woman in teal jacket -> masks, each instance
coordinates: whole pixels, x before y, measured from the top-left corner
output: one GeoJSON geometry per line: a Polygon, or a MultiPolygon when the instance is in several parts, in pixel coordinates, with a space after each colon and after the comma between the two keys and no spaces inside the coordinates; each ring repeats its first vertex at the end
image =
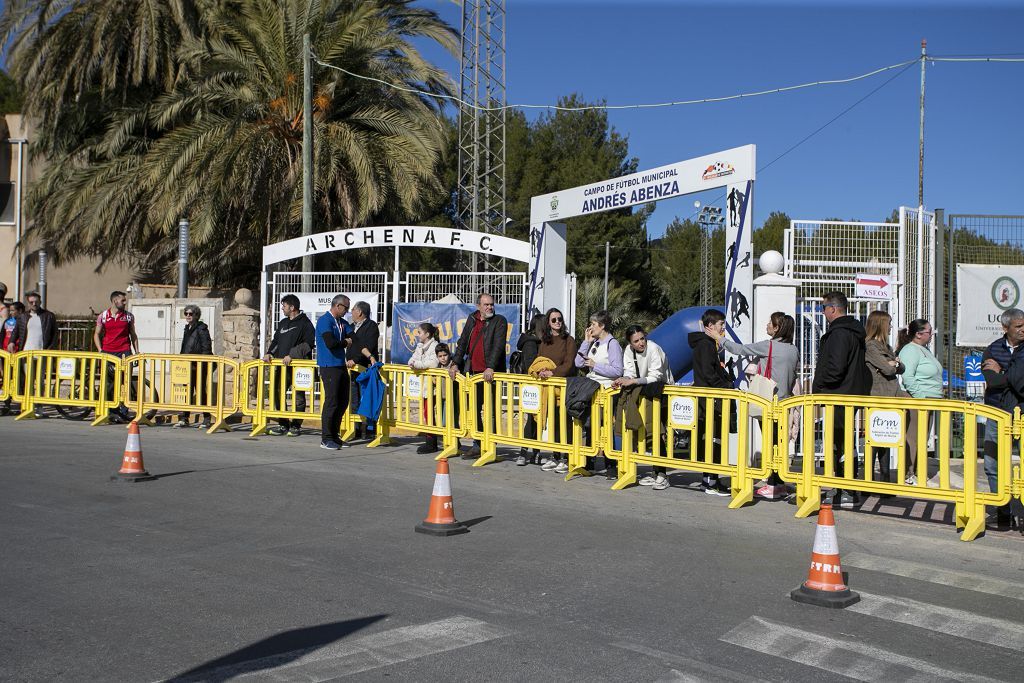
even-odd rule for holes
{"type": "MultiPolygon", "coordinates": [[[[902,379],[905,390],[914,398],[943,398],[942,368],[941,364],[927,346],[931,341],[934,329],[926,319],[917,319],[910,322],[908,327],[899,330],[898,357],[905,367],[902,379]]],[[[928,451],[934,451],[935,412],[928,411],[928,451]]],[[[912,471],[907,473],[905,484],[917,484],[916,474],[912,471]]]]}

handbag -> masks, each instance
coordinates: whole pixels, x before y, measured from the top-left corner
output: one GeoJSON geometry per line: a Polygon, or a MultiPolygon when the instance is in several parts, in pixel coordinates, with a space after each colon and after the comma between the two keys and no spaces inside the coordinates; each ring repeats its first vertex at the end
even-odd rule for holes
{"type": "MultiPolygon", "coordinates": [[[[768,355],[765,370],[765,374],[758,374],[753,376],[748,383],[748,391],[761,397],[771,400],[775,397],[777,390],[777,382],[772,379],[772,361],[773,349],[772,344],[770,341],[768,355]]],[[[749,414],[753,417],[759,417],[763,414],[760,406],[754,405],[750,405],[749,414]]]]}

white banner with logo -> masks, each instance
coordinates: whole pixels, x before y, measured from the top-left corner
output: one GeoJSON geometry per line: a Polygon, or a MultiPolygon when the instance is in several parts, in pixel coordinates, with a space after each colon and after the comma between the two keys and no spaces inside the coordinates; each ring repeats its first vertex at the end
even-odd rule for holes
{"type": "Polygon", "coordinates": [[[971,347],[985,346],[1004,334],[999,318],[1004,311],[1014,308],[1024,308],[1024,304],[1021,300],[1021,289],[1024,284],[1024,266],[959,264],[957,268],[957,314],[956,345],[971,347]]]}
{"type": "MultiPolygon", "coordinates": [[[[364,301],[369,304],[372,318],[377,315],[379,294],[372,292],[339,292],[321,293],[299,292],[287,292],[281,295],[294,294],[300,300],[300,308],[315,325],[318,319],[330,309],[332,299],[340,293],[348,296],[352,305],[359,301],[364,301]]],[[[344,317],[351,323],[351,310],[344,317]]]]}
{"type": "Polygon", "coordinates": [[[755,145],[748,145],[624,176],[543,195],[531,198],[531,226],[547,221],[560,221],[571,217],[590,214],[640,204],[734,184],[739,185],[755,179],[755,145]]]}

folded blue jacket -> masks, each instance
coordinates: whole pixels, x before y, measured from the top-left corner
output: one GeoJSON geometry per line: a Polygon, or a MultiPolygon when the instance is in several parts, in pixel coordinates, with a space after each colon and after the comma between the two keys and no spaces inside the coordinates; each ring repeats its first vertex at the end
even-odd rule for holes
{"type": "Polygon", "coordinates": [[[380,376],[380,369],[383,363],[377,362],[358,375],[355,380],[360,388],[360,401],[357,410],[357,414],[372,421],[378,420],[383,405],[386,387],[380,376]]]}

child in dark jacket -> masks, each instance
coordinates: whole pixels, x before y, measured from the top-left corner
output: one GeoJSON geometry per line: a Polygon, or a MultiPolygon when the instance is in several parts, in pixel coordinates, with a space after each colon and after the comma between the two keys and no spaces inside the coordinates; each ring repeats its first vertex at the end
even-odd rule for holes
{"type": "MultiPolygon", "coordinates": [[[[724,364],[724,351],[721,342],[726,332],[725,315],[716,309],[707,309],[701,317],[702,332],[691,332],[688,336],[688,341],[693,353],[693,386],[726,389],[733,389],[733,379],[724,364]]],[[[706,434],[704,411],[706,399],[698,399],[696,441],[693,446],[699,455],[704,452],[705,437],[710,436],[713,442],[713,457],[715,462],[722,463],[723,450],[720,435],[723,417],[722,404],[725,399],[713,399],[714,407],[713,429],[710,435],[706,434]]],[[[701,488],[709,495],[730,496],[730,491],[719,479],[717,474],[704,473],[701,488]]]]}

